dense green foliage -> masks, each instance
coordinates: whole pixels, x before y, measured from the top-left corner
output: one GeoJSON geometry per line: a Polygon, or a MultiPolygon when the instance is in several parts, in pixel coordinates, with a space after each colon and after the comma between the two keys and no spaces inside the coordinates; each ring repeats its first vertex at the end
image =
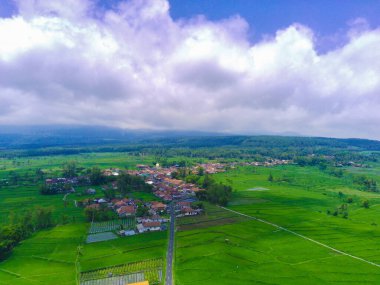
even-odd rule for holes
{"type": "Polygon", "coordinates": [[[145,182],[143,178],[136,176],[127,174],[123,174],[118,177],[117,182],[118,190],[122,195],[126,195],[126,194],[134,191],[141,192],[151,192],[152,190],[152,186],[146,183],[145,182]]]}
{"type": "Polygon", "coordinates": [[[32,211],[27,212],[26,214],[19,219],[15,220],[12,224],[0,227],[0,260],[8,256],[16,245],[21,241],[29,236],[36,231],[48,228],[54,225],[52,214],[52,209],[50,208],[37,207],[32,211]]]}
{"type": "Polygon", "coordinates": [[[216,183],[214,179],[212,179],[209,175],[205,175],[203,179],[202,186],[204,190],[197,192],[196,195],[197,198],[202,201],[207,201],[213,204],[217,204],[219,205],[226,206],[230,200],[232,196],[232,187],[221,183],[216,183]]]}
{"type": "Polygon", "coordinates": [[[96,208],[86,207],[84,211],[85,216],[87,221],[92,222],[109,221],[117,218],[117,214],[111,209],[110,209],[104,205],[100,206],[102,207],[96,208]]]}
{"type": "MultiPolygon", "coordinates": [[[[380,254],[376,237],[380,235],[378,227],[380,223],[380,199],[378,195],[379,171],[379,142],[363,140],[344,140],[320,138],[252,137],[243,136],[195,137],[182,137],[137,139],[132,143],[121,140],[100,145],[89,142],[78,143],[74,141],[48,145],[36,141],[26,149],[9,142],[0,153],[0,257],[6,259],[0,263],[0,283],[11,284],[52,284],[76,284],[75,279],[79,272],[155,258],[165,258],[167,243],[167,232],[156,232],[91,244],[83,244],[89,224],[84,221],[101,221],[116,218],[115,213],[104,206],[95,211],[80,207],[80,201],[123,196],[149,201],[156,199],[151,192],[151,186],[145,183],[143,178],[127,175],[109,178],[102,175],[102,170],[108,168],[135,169],[136,164],[153,165],[158,162],[162,166],[179,165],[180,169],[172,176],[207,189],[196,194],[203,202],[193,204],[206,209],[202,215],[177,219],[175,274],[176,284],[267,284],[330,284],[340,282],[356,284],[378,284],[380,280],[378,269],[357,260],[337,254],[290,233],[227,211],[217,205],[225,205],[234,210],[269,221],[333,247],[380,265],[380,254]],[[78,185],[72,194],[41,195],[39,188],[47,178],[64,177],[88,177],[90,183],[85,186],[78,185]],[[239,162],[224,173],[208,176],[203,169],[191,174],[190,167],[197,163],[210,162],[239,162]],[[239,166],[246,162],[271,161],[275,159],[293,159],[297,164],[269,167],[239,166]],[[96,194],[87,196],[86,191],[90,187],[96,189],[96,194]],[[52,209],[35,209],[37,204],[52,209]]],[[[137,215],[145,216],[147,209],[139,205],[137,215]]]]}

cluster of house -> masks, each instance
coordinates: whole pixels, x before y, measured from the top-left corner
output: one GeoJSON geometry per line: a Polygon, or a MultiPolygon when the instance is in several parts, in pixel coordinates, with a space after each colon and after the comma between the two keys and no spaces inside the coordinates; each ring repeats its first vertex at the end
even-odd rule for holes
{"type": "Polygon", "coordinates": [[[352,161],[348,161],[350,162],[342,163],[335,163],[336,168],[337,167],[340,167],[349,166],[357,168],[364,168],[369,166],[364,164],[354,162],[352,161]]]}
{"type": "MultiPolygon", "coordinates": [[[[160,216],[166,213],[167,205],[158,201],[146,202],[136,199],[131,199],[125,198],[123,199],[113,199],[108,202],[106,201],[108,207],[113,209],[117,213],[120,218],[131,217],[136,218],[136,229],[130,230],[123,230],[119,231],[119,234],[128,236],[133,235],[140,233],[155,231],[166,230],[165,223],[169,222],[167,218],[160,216]],[[138,207],[143,207],[147,209],[147,217],[136,217],[138,207]]],[[[106,200],[102,198],[93,200],[95,203],[86,207],[95,207],[92,205],[97,205],[98,209],[103,202],[106,200]]]]}
{"type": "Polygon", "coordinates": [[[279,165],[284,165],[291,164],[292,162],[291,160],[275,159],[268,159],[268,160],[261,162],[256,162],[258,161],[240,163],[240,165],[245,166],[249,165],[252,166],[263,166],[267,167],[279,165]]]}
{"type": "Polygon", "coordinates": [[[102,172],[104,176],[119,176],[121,174],[121,170],[118,168],[107,168],[109,169],[104,169],[102,172]]]}
{"type": "Polygon", "coordinates": [[[75,192],[74,186],[87,185],[90,183],[89,178],[84,176],[79,176],[81,177],[66,178],[62,177],[45,179],[45,183],[46,187],[56,193],[66,193],[71,192],[71,193],[75,192]]]}
{"type": "Polygon", "coordinates": [[[199,173],[200,169],[203,169],[204,173],[209,174],[213,174],[221,172],[225,172],[226,166],[228,165],[221,163],[202,163],[204,164],[200,164],[194,167],[193,166],[192,172],[196,174],[197,173],[199,173]]]}
{"type": "Polygon", "coordinates": [[[177,202],[175,208],[176,213],[176,217],[194,216],[197,215],[201,214],[203,210],[201,209],[194,209],[189,201],[179,201],[181,202],[177,202]]]}
{"type": "Polygon", "coordinates": [[[151,167],[142,165],[138,165],[138,170],[132,170],[128,171],[129,174],[134,175],[138,175],[144,177],[147,184],[153,185],[153,193],[159,198],[165,201],[180,200],[187,199],[195,196],[195,193],[201,190],[197,185],[185,182],[181,180],[172,178],[172,173],[177,171],[179,167],[174,166],[167,168],[155,167],[151,167]]]}
{"type": "MultiPolygon", "coordinates": [[[[136,220],[136,227],[138,232],[140,233],[149,232],[153,231],[166,230],[166,223],[170,220],[157,214],[156,214],[149,217],[138,217],[136,220]]],[[[163,204],[161,204],[165,206],[167,205],[163,204]]],[[[161,202],[157,202],[155,203],[159,203],[161,202]]]]}

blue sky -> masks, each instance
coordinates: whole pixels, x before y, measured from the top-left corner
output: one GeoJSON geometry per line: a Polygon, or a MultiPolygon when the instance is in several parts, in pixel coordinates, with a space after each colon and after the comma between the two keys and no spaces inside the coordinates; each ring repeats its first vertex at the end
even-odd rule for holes
{"type": "MultiPolygon", "coordinates": [[[[380,26],[380,0],[170,0],[170,13],[173,19],[189,18],[199,15],[204,15],[209,19],[215,21],[221,20],[235,15],[239,15],[245,19],[250,25],[249,35],[252,42],[257,42],[267,35],[273,35],[277,30],[285,28],[294,23],[299,23],[309,27],[313,30],[316,36],[316,44],[318,50],[324,52],[333,49],[346,43],[347,39],[343,34],[349,29],[349,23],[358,18],[366,19],[371,28],[380,26]]],[[[15,13],[16,9],[13,0],[2,0],[0,6],[0,17],[8,17],[15,13]]],[[[109,8],[116,3],[121,2],[118,0],[98,0],[98,5],[109,8]]]]}
{"type": "Polygon", "coordinates": [[[295,133],[314,136],[380,138],[380,16],[380,1],[317,0],[313,1],[287,0],[207,0],[130,0],[122,3],[116,0],[95,2],[98,9],[94,9],[93,0],[0,0],[0,124],[78,124],[115,126],[127,128],[199,130],[238,133],[295,133]]]}
{"type": "Polygon", "coordinates": [[[353,20],[357,18],[365,18],[371,26],[376,27],[380,25],[380,0],[170,0],[171,6],[171,15],[176,19],[184,17],[190,17],[199,14],[205,15],[212,20],[220,20],[231,16],[237,14],[243,17],[250,25],[251,40],[255,42],[259,41],[265,35],[273,35],[277,30],[285,28],[296,22],[307,26],[313,30],[319,40],[318,47],[324,50],[333,48],[337,45],[344,44],[345,38],[340,34],[348,29],[348,24],[353,20]]]}

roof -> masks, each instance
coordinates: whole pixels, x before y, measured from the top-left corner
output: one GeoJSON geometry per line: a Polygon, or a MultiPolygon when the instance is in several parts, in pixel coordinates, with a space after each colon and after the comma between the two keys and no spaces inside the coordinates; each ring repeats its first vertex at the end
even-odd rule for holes
{"type": "Polygon", "coordinates": [[[122,214],[127,213],[134,214],[135,212],[135,210],[133,206],[123,206],[121,207],[117,210],[118,214],[122,214]]]}
{"type": "Polygon", "coordinates": [[[189,213],[196,212],[194,209],[190,208],[183,208],[181,211],[184,213],[189,213]]]}
{"type": "Polygon", "coordinates": [[[130,283],[125,284],[127,285],[149,285],[149,281],[140,281],[142,282],[130,283]]]}
{"type": "Polygon", "coordinates": [[[160,202],[157,202],[155,201],[151,203],[153,205],[150,207],[155,208],[166,208],[167,206],[167,205],[160,202]]]}
{"type": "Polygon", "coordinates": [[[118,201],[113,204],[116,206],[124,206],[127,204],[123,201],[118,201]]]}
{"type": "Polygon", "coordinates": [[[160,227],[161,225],[161,223],[159,222],[144,222],[143,225],[145,227],[160,227]]]}

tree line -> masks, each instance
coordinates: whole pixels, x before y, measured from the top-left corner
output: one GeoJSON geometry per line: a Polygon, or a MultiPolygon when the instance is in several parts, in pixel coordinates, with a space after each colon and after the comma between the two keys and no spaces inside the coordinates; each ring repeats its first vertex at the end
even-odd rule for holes
{"type": "Polygon", "coordinates": [[[50,207],[39,207],[28,211],[21,217],[17,219],[13,219],[9,225],[4,225],[0,227],[0,260],[7,258],[11,253],[14,247],[21,241],[29,237],[30,235],[39,230],[49,228],[55,225],[52,215],[53,209],[50,207]]]}

